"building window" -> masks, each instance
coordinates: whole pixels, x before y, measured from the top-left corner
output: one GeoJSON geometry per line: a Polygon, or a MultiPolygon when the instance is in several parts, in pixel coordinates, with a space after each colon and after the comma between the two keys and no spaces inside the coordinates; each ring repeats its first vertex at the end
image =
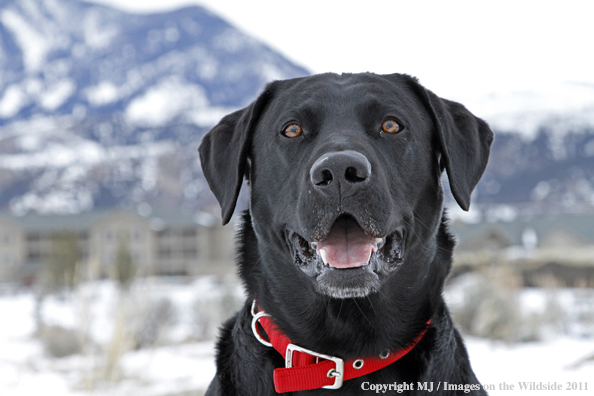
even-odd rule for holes
{"type": "Polygon", "coordinates": [[[159,258],[163,259],[167,259],[171,258],[172,254],[171,249],[168,247],[161,247],[158,252],[159,258]]]}
{"type": "Polygon", "coordinates": [[[196,258],[197,256],[197,249],[194,247],[190,248],[184,248],[183,251],[183,256],[185,259],[189,259],[196,258]]]}
{"type": "Polygon", "coordinates": [[[182,233],[182,236],[185,238],[195,238],[196,236],[196,229],[184,229],[182,233]]]}
{"type": "Polygon", "coordinates": [[[132,239],[135,241],[140,241],[143,239],[144,235],[144,234],[141,230],[135,229],[132,233],[132,239]]]}
{"type": "Polygon", "coordinates": [[[172,232],[170,229],[164,229],[157,232],[157,236],[160,238],[165,238],[171,236],[172,232]]]}
{"type": "Polygon", "coordinates": [[[137,264],[142,264],[142,263],[144,259],[144,254],[139,252],[135,252],[131,255],[133,256],[133,261],[137,264]]]}
{"type": "Polygon", "coordinates": [[[35,243],[40,241],[41,240],[41,236],[40,233],[34,232],[32,232],[27,235],[27,241],[30,243],[35,243]]]}
{"type": "Polygon", "coordinates": [[[102,256],[102,260],[103,264],[108,265],[112,265],[116,262],[115,261],[116,256],[114,252],[104,252],[102,256]]]}
{"type": "Polygon", "coordinates": [[[27,252],[27,259],[30,261],[37,261],[41,259],[41,253],[39,250],[35,249],[36,250],[32,249],[27,252]]]}

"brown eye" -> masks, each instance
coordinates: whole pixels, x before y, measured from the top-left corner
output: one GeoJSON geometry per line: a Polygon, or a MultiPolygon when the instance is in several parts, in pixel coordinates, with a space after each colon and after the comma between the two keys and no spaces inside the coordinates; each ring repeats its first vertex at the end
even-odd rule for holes
{"type": "Polygon", "coordinates": [[[289,138],[294,138],[300,136],[302,133],[302,129],[300,125],[295,123],[291,123],[293,124],[289,124],[285,129],[284,128],[283,135],[289,138]]]}
{"type": "Polygon", "coordinates": [[[384,121],[382,125],[382,131],[389,134],[395,134],[401,131],[402,128],[398,122],[392,119],[387,119],[389,120],[384,121]]]}

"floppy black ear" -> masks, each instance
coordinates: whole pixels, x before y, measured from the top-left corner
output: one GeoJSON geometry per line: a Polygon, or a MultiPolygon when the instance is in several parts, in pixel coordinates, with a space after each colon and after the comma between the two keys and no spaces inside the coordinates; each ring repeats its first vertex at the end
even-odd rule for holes
{"type": "Polygon", "coordinates": [[[226,116],[204,136],[199,148],[201,162],[203,173],[222,210],[223,225],[227,224],[231,218],[234,211],[246,168],[249,148],[253,131],[259,117],[271,94],[268,90],[261,94],[259,98],[247,107],[226,116]]]}
{"type": "Polygon", "coordinates": [[[488,161],[490,149],[494,136],[486,122],[475,116],[462,105],[458,103],[440,98],[430,91],[425,89],[414,80],[415,90],[431,114],[440,145],[442,160],[446,170],[453,195],[460,207],[465,210],[469,210],[471,193],[476,186],[484,171],[488,161]]]}

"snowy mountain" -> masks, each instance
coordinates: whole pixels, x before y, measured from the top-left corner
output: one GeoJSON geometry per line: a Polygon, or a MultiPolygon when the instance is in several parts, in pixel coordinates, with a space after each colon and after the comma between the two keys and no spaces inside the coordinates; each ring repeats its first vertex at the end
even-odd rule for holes
{"type": "Polygon", "coordinates": [[[484,207],[503,205],[512,206],[525,213],[539,213],[594,212],[594,122],[591,125],[569,130],[560,135],[554,125],[540,125],[535,136],[529,139],[519,133],[498,133],[493,146],[489,165],[477,189],[477,202],[484,207]]]}
{"type": "Polygon", "coordinates": [[[476,202],[485,209],[503,205],[513,207],[519,213],[582,212],[594,213],[594,84],[572,82],[560,83],[549,83],[527,89],[489,94],[472,103],[472,111],[486,119],[496,133],[488,167],[477,189],[476,202]]]}
{"type": "MultiPolygon", "coordinates": [[[[268,81],[306,75],[306,70],[291,63],[261,43],[254,40],[203,8],[191,7],[167,13],[138,15],[76,0],[0,0],[0,210],[9,209],[17,214],[29,211],[61,213],[74,213],[94,208],[120,206],[145,212],[151,208],[177,208],[189,211],[200,209],[218,213],[218,208],[202,176],[196,150],[203,133],[225,114],[250,102],[268,81]]],[[[594,210],[594,86],[590,84],[549,82],[535,87],[491,93],[473,98],[456,98],[489,122],[496,133],[490,164],[476,191],[473,207],[487,209],[504,205],[541,211],[594,210]]]]}
{"type": "Polygon", "coordinates": [[[502,132],[520,133],[526,140],[534,139],[544,129],[557,136],[561,136],[567,133],[586,129],[594,125],[594,83],[570,81],[564,82],[546,81],[536,85],[529,85],[513,89],[503,88],[490,92],[474,93],[466,96],[462,103],[468,104],[474,113],[487,120],[493,129],[502,132]]]}
{"type": "Polygon", "coordinates": [[[268,81],[305,75],[307,71],[291,63],[264,45],[252,39],[202,7],[191,7],[167,13],[147,15],[134,15],[106,7],[73,0],[9,0],[0,2],[0,208],[8,208],[17,213],[29,211],[72,213],[98,207],[121,205],[132,207],[139,205],[186,207],[190,210],[204,204],[203,199],[210,199],[199,168],[196,151],[202,134],[226,113],[250,102],[268,81]]]}

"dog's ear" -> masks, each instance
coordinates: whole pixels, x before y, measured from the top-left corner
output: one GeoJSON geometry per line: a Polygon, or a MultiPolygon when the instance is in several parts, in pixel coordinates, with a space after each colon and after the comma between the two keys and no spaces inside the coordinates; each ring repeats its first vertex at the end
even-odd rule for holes
{"type": "Polygon", "coordinates": [[[430,91],[421,86],[415,79],[410,78],[413,88],[431,114],[440,146],[442,163],[445,167],[453,196],[461,208],[468,212],[470,204],[470,197],[485,169],[488,161],[490,149],[494,136],[486,122],[475,116],[462,105],[458,103],[440,98],[430,91]]]}
{"type": "Polygon", "coordinates": [[[234,211],[247,165],[249,148],[253,131],[263,110],[272,94],[270,89],[266,89],[255,101],[245,108],[230,114],[226,116],[203,137],[199,150],[200,157],[203,173],[211,189],[221,206],[223,225],[227,224],[230,220],[234,211]]]}

